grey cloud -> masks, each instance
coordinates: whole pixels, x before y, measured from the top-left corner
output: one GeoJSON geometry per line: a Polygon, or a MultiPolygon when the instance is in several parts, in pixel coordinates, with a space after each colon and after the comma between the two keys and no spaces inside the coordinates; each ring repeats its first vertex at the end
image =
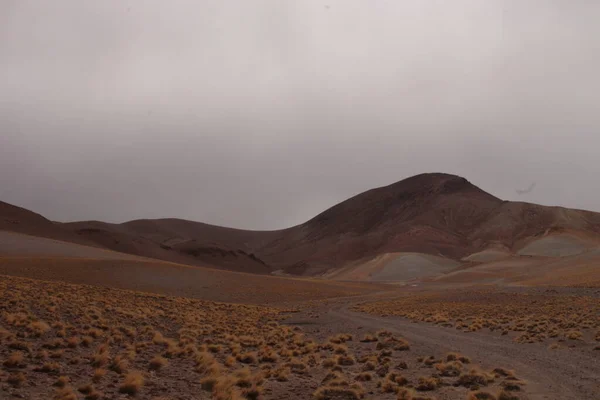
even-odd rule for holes
{"type": "Polygon", "coordinates": [[[56,220],[98,219],[111,221],[172,216],[243,228],[272,229],[299,223],[351,195],[422,172],[439,171],[459,174],[501,198],[522,200],[514,190],[536,180],[537,188],[525,200],[600,211],[600,194],[593,183],[600,169],[597,162],[600,86],[599,3],[584,1],[402,1],[244,1],[122,1],[86,2],[69,0],[47,3],[25,0],[2,2],[0,14],[0,199],[30,208],[56,220]]]}

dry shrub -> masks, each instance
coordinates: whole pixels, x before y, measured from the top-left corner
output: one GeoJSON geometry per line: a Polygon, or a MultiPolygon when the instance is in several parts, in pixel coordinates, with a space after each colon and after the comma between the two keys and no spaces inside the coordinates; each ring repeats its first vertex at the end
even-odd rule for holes
{"type": "Polygon", "coordinates": [[[67,387],[57,389],[53,398],[55,400],[78,400],[78,397],[74,390],[69,386],[65,386],[67,387]]]}
{"type": "Polygon", "coordinates": [[[261,398],[262,391],[263,391],[262,387],[254,385],[250,387],[242,389],[241,393],[243,398],[253,400],[257,400],[261,398]]]}
{"type": "Polygon", "coordinates": [[[249,353],[242,353],[237,355],[236,357],[237,361],[241,362],[245,364],[253,364],[257,363],[258,359],[257,354],[252,352],[247,352],[249,353]]]}
{"type": "Polygon", "coordinates": [[[399,386],[403,386],[407,384],[408,384],[408,380],[399,372],[397,371],[393,371],[386,375],[385,379],[398,385],[399,386]]]}
{"type": "Polygon", "coordinates": [[[289,380],[290,370],[289,368],[285,367],[281,368],[279,368],[274,371],[273,376],[276,380],[280,382],[284,382],[289,380]]]}
{"type": "Polygon", "coordinates": [[[359,341],[364,343],[377,342],[379,339],[377,337],[371,334],[365,334],[363,338],[359,341]]]}
{"type": "Polygon", "coordinates": [[[520,400],[520,398],[509,391],[503,390],[501,391],[500,391],[497,397],[497,400],[520,400]]]}
{"type": "Polygon", "coordinates": [[[458,353],[452,352],[451,352],[446,355],[446,361],[459,361],[464,364],[468,364],[472,361],[467,357],[458,353]]]}
{"type": "Polygon", "coordinates": [[[7,368],[11,369],[18,368],[23,368],[27,365],[24,362],[24,356],[22,352],[18,351],[17,352],[13,352],[3,363],[3,365],[7,368]]]}
{"type": "Polygon", "coordinates": [[[10,374],[7,378],[7,382],[11,385],[15,387],[19,387],[23,385],[24,382],[25,384],[26,379],[25,374],[22,372],[15,372],[10,374]]]}
{"type": "Polygon", "coordinates": [[[258,355],[258,361],[262,363],[274,363],[278,361],[279,357],[272,349],[267,347],[267,348],[262,348],[258,355]]]}
{"type": "Polygon", "coordinates": [[[581,340],[583,336],[582,332],[578,331],[570,331],[564,334],[565,338],[571,340],[581,340]]]}
{"type": "Polygon", "coordinates": [[[200,380],[201,388],[204,390],[209,391],[213,391],[218,379],[218,377],[213,375],[212,375],[205,377],[200,380]]]}
{"type": "Polygon", "coordinates": [[[333,358],[329,358],[322,361],[321,365],[325,368],[330,368],[334,367],[337,363],[337,358],[335,357],[331,357],[333,358]]]}
{"type": "Polygon", "coordinates": [[[39,337],[48,332],[51,330],[51,327],[46,323],[42,321],[38,321],[30,323],[29,328],[32,333],[36,336],[39,337]]]}
{"type": "Polygon", "coordinates": [[[53,385],[54,386],[59,388],[63,388],[67,386],[69,384],[70,380],[67,376],[60,376],[57,380],[53,385]]]}
{"type": "Polygon", "coordinates": [[[289,368],[290,368],[293,373],[298,374],[305,374],[308,372],[308,368],[306,364],[301,360],[297,358],[292,358],[289,362],[284,365],[289,368]]]}
{"type": "Polygon", "coordinates": [[[56,350],[49,352],[48,357],[54,359],[61,359],[64,354],[64,350],[62,349],[58,350],[56,350]]]}
{"type": "Polygon", "coordinates": [[[337,344],[341,344],[353,340],[353,336],[350,334],[345,333],[341,333],[329,338],[329,342],[337,344]]]}
{"type": "Polygon", "coordinates": [[[79,387],[78,390],[81,393],[85,395],[92,393],[94,391],[94,387],[90,384],[86,384],[84,385],[79,387]]]}
{"type": "Polygon", "coordinates": [[[103,336],[103,331],[97,328],[91,328],[87,330],[86,334],[91,337],[95,339],[97,339],[103,336]]]}
{"type": "Polygon", "coordinates": [[[236,358],[232,356],[227,356],[224,362],[224,365],[228,367],[230,367],[234,366],[236,362],[236,358]]]}
{"type": "Polygon", "coordinates": [[[156,355],[150,362],[149,366],[150,370],[154,370],[156,371],[161,369],[167,365],[168,365],[168,360],[162,356],[156,355]]]}
{"type": "Polygon", "coordinates": [[[234,377],[228,376],[220,376],[222,377],[217,377],[212,388],[212,398],[216,400],[235,400],[242,399],[241,391],[235,386],[236,380],[234,377]]]}
{"type": "Polygon", "coordinates": [[[8,347],[9,349],[25,351],[26,352],[31,352],[31,347],[27,342],[19,341],[14,341],[10,343],[9,342],[8,347]]]}
{"type": "Polygon", "coordinates": [[[462,371],[463,365],[460,361],[451,361],[450,362],[442,363],[435,364],[435,368],[441,376],[450,377],[454,377],[460,375],[462,371]]]}
{"type": "Polygon", "coordinates": [[[474,392],[470,392],[468,396],[468,400],[497,400],[496,396],[488,392],[478,391],[474,392]]]}
{"type": "Polygon", "coordinates": [[[407,363],[406,361],[402,361],[398,363],[396,367],[398,369],[407,370],[409,368],[407,363]]]}
{"type": "Polygon", "coordinates": [[[515,378],[515,373],[514,371],[505,369],[505,368],[498,367],[492,370],[492,371],[496,376],[497,377],[505,377],[513,379],[515,378]]]}
{"type": "Polygon", "coordinates": [[[381,389],[383,393],[397,393],[400,389],[400,388],[397,384],[393,382],[388,380],[384,380],[383,382],[379,382],[379,386],[381,389]]]}
{"type": "Polygon", "coordinates": [[[128,368],[129,364],[128,360],[123,357],[124,356],[118,355],[113,359],[109,369],[119,374],[122,374],[126,372],[128,368]]]}
{"type": "Polygon", "coordinates": [[[473,389],[477,389],[482,386],[487,386],[489,382],[493,381],[493,377],[478,369],[474,368],[467,373],[462,373],[455,384],[457,386],[462,386],[473,389]]]}
{"type": "Polygon", "coordinates": [[[378,342],[376,346],[376,350],[388,349],[392,349],[398,351],[406,351],[410,349],[409,343],[404,339],[398,338],[391,336],[393,337],[388,337],[383,340],[378,342]]]}
{"type": "Polygon", "coordinates": [[[38,372],[51,373],[56,374],[54,373],[59,373],[61,369],[61,367],[58,363],[52,362],[54,363],[45,363],[40,367],[35,368],[34,371],[38,372]]]}
{"type": "Polygon", "coordinates": [[[214,356],[210,353],[205,351],[201,351],[195,354],[196,372],[201,374],[205,374],[216,362],[214,356]]]}
{"type": "Polygon", "coordinates": [[[85,400],[98,400],[104,398],[104,394],[101,392],[95,389],[93,389],[93,390],[85,395],[85,400]]]}
{"type": "Polygon", "coordinates": [[[81,341],[78,337],[72,337],[67,340],[67,346],[70,348],[74,348],[78,347],[81,341]]]}
{"type": "Polygon", "coordinates": [[[408,388],[402,388],[398,391],[397,396],[397,400],[433,400],[436,399],[416,392],[412,389],[408,388]]]}
{"type": "Polygon", "coordinates": [[[398,393],[401,387],[407,385],[408,381],[400,372],[394,371],[387,374],[384,380],[380,384],[381,390],[385,393],[398,393]]]}
{"type": "Polygon", "coordinates": [[[124,394],[135,395],[139,393],[144,384],[144,378],[141,373],[136,371],[132,371],[126,375],[124,380],[119,387],[119,392],[124,394]]]}
{"type": "Polygon", "coordinates": [[[337,356],[337,364],[341,366],[350,366],[355,364],[355,360],[353,356],[347,355],[339,355],[341,356],[337,356]]]}
{"type": "Polygon", "coordinates": [[[96,368],[92,377],[92,381],[95,383],[99,383],[103,378],[106,374],[108,372],[104,369],[100,368],[97,369],[96,368]]]}
{"type": "Polygon", "coordinates": [[[109,362],[110,356],[108,350],[108,346],[104,345],[101,345],[97,350],[95,354],[92,357],[91,361],[91,365],[94,367],[102,367],[108,364],[109,362]]]}
{"type": "Polygon", "coordinates": [[[417,391],[432,391],[436,389],[440,386],[441,382],[439,378],[433,377],[419,377],[417,384],[415,387],[417,391]]]}
{"type": "Polygon", "coordinates": [[[370,381],[373,379],[373,375],[369,372],[362,372],[355,376],[355,380],[361,382],[365,382],[370,381]]]}
{"type": "Polygon", "coordinates": [[[221,352],[222,346],[214,344],[210,344],[207,349],[212,353],[216,354],[221,352]]]}
{"type": "Polygon", "coordinates": [[[514,392],[521,391],[523,386],[526,384],[524,381],[518,380],[515,378],[510,378],[501,383],[502,389],[508,392],[514,392]]]}

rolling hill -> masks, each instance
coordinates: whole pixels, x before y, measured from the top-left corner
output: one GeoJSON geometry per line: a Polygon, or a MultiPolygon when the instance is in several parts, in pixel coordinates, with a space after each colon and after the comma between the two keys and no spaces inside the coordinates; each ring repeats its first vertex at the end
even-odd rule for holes
{"type": "MultiPolygon", "coordinates": [[[[330,208],[305,223],[286,229],[274,231],[248,231],[177,219],[138,220],[119,224],[88,221],[61,224],[52,222],[34,213],[3,203],[0,209],[0,229],[92,245],[114,251],[189,265],[208,265],[226,269],[266,274],[271,273],[311,276],[331,275],[338,269],[368,263],[380,265],[381,256],[403,266],[404,253],[424,254],[430,257],[422,262],[435,270],[454,264],[443,260],[479,262],[492,255],[495,260],[498,256],[560,256],[555,247],[565,245],[564,255],[576,255],[596,246],[600,225],[600,214],[586,211],[504,201],[480,189],[460,176],[438,173],[420,175],[362,193],[330,208]]],[[[385,276],[390,275],[389,269],[381,268],[385,276]]]]}

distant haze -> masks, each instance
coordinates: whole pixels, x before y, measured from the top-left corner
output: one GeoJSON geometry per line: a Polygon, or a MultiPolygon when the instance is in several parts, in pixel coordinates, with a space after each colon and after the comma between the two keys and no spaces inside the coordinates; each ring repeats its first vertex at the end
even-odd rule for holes
{"type": "Polygon", "coordinates": [[[446,172],[460,175],[500,198],[600,211],[600,1],[499,1],[288,0],[206,1],[121,0],[107,1],[58,0],[54,1],[7,0],[0,2],[0,200],[13,203],[60,221],[94,219],[117,222],[138,218],[177,217],[242,228],[273,229],[300,223],[354,194],[424,172],[446,172]]]}

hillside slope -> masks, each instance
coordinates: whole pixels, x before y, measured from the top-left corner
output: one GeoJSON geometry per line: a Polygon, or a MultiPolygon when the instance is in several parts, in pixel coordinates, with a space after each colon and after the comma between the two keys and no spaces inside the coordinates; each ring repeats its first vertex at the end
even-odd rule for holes
{"type": "Polygon", "coordinates": [[[327,210],[304,224],[279,232],[276,240],[258,248],[257,253],[272,266],[278,266],[290,273],[312,275],[362,259],[369,260],[379,255],[403,252],[419,252],[457,260],[488,248],[506,248],[515,253],[532,240],[551,235],[574,231],[582,238],[596,238],[600,230],[600,214],[592,212],[524,203],[503,201],[487,193],[460,177],[446,174],[421,174],[396,183],[360,194],[327,210]]]}
{"type": "Polygon", "coordinates": [[[41,215],[26,209],[0,201],[0,231],[7,231],[71,242],[80,244],[97,246],[94,242],[90,242],[76,234],[69,227],[62,224],[50,221],[41,215]]]}
{"type": "Polygon", "coordinates": [[[236,237],[236,233],[240,232],[252,235],[251,231],[242,231],[183,220],[169,219],[162,220],[147,220],[133,221],[122,224],[112,224],[95,221],[68,223],[63,225],[84,240],[93,242],[102,247],[116,251],[178,263],[203,266],[208,265],[234,271],[242,271],[256,273],[270,273],[269,269],[264,262],[251,252],[242,239],[236,237]]]}
{"type": "MultiPolygon", "coordinates": [[[[94,221],[78,222],[58,225],[44,220],[80,241],[125,253],[194,265],[211,265],[223,268],[260,273],[280,272],[298,275],[320,275],[333,269],[386,254],[407,252],[422,253],[458,260],[481,251],[498,248],[515,253],[532,241],[546,236],[568,231],[584,238],[595,238],[600,232],[600,214],[591,212],[501,200],[473,185],[465,179],[454,175],[434,173],[418,175],[387,186],[364,192],[330,208],[307,222],[287,229],[274,231],[248,231],[177,219],[137,220],[119,224],[111,224],[94,221]]],[[[20,227],[27,225],[26,220],[20,227]]]]}

